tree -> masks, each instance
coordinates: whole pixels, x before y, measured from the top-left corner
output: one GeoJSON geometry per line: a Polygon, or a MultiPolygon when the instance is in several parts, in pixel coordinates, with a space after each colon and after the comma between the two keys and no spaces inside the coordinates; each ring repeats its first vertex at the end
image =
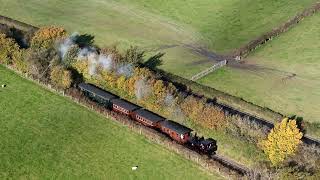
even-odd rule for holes
{"type": "Polygon", "coordinates": [[[26,54],[26,58],[28,65],[28,73],[34,77],[35,78],[42,80],[47,80],[49,76],[50,72],[50,67],[52,67],[52,65],[56,65],[59,63],[53,63],[59,61],[59,56],[57,51],[53,47],[51,48],[46,48],[48,49],[42,48],[29,48],[26,54]]]}
{"type": "Polygon", "coordinates": [[[23,49],[20,50],[14,53],[13,57],[12,58],[12,62],[14,67],[19,71],[23,73],[26,73],[28,70],[28,65],[26,61],[25,60],[25,52],[27,52],[23,49]]]}
{"type": "Polygon", "coordinates": [[[145,52],[140,50],[136,47],[131,46],[129,49],[127,49],[123,57],[122,62],[125,63],[130,63],[136,65],[140,65],[143,61],[144,53],[145,52]]]}
{"type": "Polygon", "coordinates": [[[47,48],[52,47],[57,40],[60,40],[66,37],[67,35],[65,29],[59,27],[51,26],[49,27],[45,27],[41,28],[36,32],[32,38],[31,43],[31,47],[36,48],[47,48]]]}
{"type": "Polygon", "coordinates": [[[73,66],[71,65],[77,61],[77,58],[79,50],[80,50],[78,45],[72,45],[66,53],[62,60],[62,64],[66,67],[69,68],[73,66]]]}
{"type": "Polygon", "coordinates": [[[62,89],[66,89],[70,87],[72,83],[72,79],[71,72],[63,67],[64,66],[56,66],[52,68],[50,75],[51,83],[56,87],[62,89]]]}
{"type": "Polygon", "coordinates": [[[286,118],[281,121],[281,123],[277,123],[268,135],[267,139],[264,140],[260,142],[260,144],[263,150],[267,155],[273,166],[277,166],[285,160],[288,156],[293,155],[296,151],[298,147],[298,146],[301,142],[301,139],[303,135],[298,128],[295,120],[290,120],[286,118]]]}
{"type": "Polygon", "coordinates": [[[13,56],[19,51],[19,47],[17,43],[13,40],[15,39],[7,38],[5,34],[0,34],[0,63],[5,64],[11,64],[12,62],[13,56]]]}

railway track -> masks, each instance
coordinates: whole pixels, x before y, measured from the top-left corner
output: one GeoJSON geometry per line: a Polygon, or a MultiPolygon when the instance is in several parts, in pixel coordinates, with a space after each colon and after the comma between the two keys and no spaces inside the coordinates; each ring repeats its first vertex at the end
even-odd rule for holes
{"type": "Polygon", "coordinates": [[[216,154],[210,157],[214,160],[234,171],[235,171],[240,174],[244,176],[251,177],[252,171],[252,170],[238,163],[220,155],[216,154]]]}

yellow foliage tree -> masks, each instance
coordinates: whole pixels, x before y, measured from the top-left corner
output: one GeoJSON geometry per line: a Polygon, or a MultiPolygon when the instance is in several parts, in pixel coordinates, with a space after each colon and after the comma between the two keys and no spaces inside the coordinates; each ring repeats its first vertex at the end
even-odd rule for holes
{"type": "Polygon", "coordinates": [[[266,139],[260,142],[260,144],[262,148],[267,155],[273,166],[277,166],[281,164],[288,156],[293,155],[296,151],[303,135],[298,128],[295,120],[290,120],[286,118],[281,121],[281,123],[277,123],[271,131],[266,139]]]}
{"type": "Polygon", "coordinates": [[[51,26],[49,27],[44,27],[39,29],[34,35],[31,41],[31,47],[40,48],[40,47],[47,48],[48,48],[54,44],[57,40],[65,38],[67,35],[65,29],[58,27],[51,26]]]}

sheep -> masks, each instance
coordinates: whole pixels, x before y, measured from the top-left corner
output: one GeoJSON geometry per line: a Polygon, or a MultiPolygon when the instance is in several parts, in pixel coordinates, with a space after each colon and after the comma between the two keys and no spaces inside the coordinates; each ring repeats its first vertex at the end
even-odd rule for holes
{"type": "Polygon", "coordinates": [[[138,166],[133,166],[132,169],[134,171],[138,169],[138,166]]]}
{"type": "Polygon", "coordinates": [[[5,88],[6,86],[6,84],[2,84],[2,86],[0,87],[5,88]]]}

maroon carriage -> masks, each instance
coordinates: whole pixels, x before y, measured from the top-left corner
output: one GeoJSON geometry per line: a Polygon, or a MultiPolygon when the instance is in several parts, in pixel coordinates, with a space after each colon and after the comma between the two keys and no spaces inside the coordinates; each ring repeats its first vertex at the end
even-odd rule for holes
{"type": "Polygon", "coordinates": [[[180,143],[184,144],[188,142],[190,137],[190,134],[192,131],[193,130],[176,122],[169,120],[165,120],[167,121],[163,121],[159,122],[159,125],[162,132],[168,135],[173,139],[180,143]]]}
{"type": "Polygon", "coordinates": [[[158,127],[158,123],[165,120],[166,119],[152,112],[145,109],[139,109],[135,111],[131,114],[132,118],[141,123],[145,125],[145,126],[154,127],[154,128],[158,127]]]}

